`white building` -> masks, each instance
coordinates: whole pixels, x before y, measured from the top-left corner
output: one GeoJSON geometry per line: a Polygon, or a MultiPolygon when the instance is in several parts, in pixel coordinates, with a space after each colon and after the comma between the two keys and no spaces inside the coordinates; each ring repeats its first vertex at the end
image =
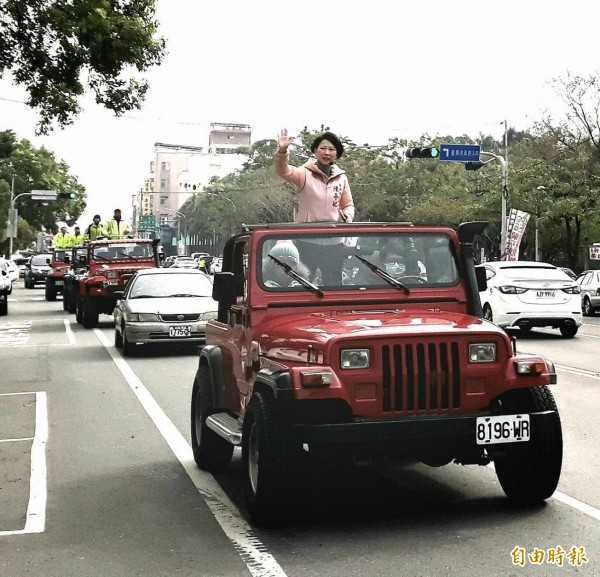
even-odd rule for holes
{"type": "Polygon", "coordinates": [[[201,193],[206,186],[241,168],[248,158],[246,154],[239,153],[239,148],[251,147],[251,131],[249,125],[238,124],[212,123],[210,132],[208,150],[204,151],[202,147],[155,142],[153,159],[150,164],[150,174],[145,178],[143,187],[140,191],[134,205],[134,221],[137,226],[140,215],[155,215],[157,224],[175,221],[178,210],[192,195],[201,193]]]}

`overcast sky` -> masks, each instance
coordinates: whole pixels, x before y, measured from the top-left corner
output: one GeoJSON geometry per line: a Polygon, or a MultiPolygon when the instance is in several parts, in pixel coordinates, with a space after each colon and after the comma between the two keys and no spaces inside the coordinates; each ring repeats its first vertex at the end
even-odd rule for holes
{"type": "Polygon", "coordinates": [[[399,0],[337,0],[292,2],[267,0],[158,0],[158,16],[169,53],[161,66],[149,72],[150,89],[143,109],[117,119],[86,98],[84,111],[71,126],[45,137],[35,137],[36,115],[25,107],[25,91],[11,85],[9,76],[0,81],[0,130],[13,129],[19,139],[28,138],[37,146],[44,145],[67,163],[88,192],[88,207],[79,223],[85,227],[97,211],[107,219],[118,206],[131,218],[131,196],[143,186],[156,142],[207,147],[210,122],[249,123],[253,141],[275,137],[284,125],[294,132],[303,128],[318,129],[322,124],[360,144],[385,144],[390,137],[417,139],[424,133],[477,136],[481,132],[502,139],[504,120],[520,131],[529,127],[547,110],[557,113],[558,100],[548,81],[568,72],[590,75],[600,70],[597,27],[600,20],[599,0],[544,1],[399,0]]]}

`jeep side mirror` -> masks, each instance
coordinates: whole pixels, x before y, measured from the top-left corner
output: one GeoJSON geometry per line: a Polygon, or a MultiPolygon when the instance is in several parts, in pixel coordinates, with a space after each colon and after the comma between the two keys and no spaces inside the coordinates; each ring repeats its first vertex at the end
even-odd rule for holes
{"type": "Polygon", "coordinates": [[[487,288],[487,280],[486,269],[483,267],[475,267],[475,272],[477,283],[477,285],[479,292],[485,291],[487,288]]]}
{"type": "Polygon", "coordinates": [[[214,275],[212,298],[222,304],[226,305],[227,307],[236,302],[235,278],[233,272],[221,272],[214,275]]]}

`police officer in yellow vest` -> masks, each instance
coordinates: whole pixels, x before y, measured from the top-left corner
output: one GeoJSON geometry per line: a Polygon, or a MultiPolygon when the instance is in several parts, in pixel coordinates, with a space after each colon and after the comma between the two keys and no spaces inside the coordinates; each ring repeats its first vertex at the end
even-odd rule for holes
{"type": "Polygon", "coordinates": [[[80,227],[76,226],[75,228],[74,226],[74,232],[72,236],[71,234],[70,241],[70,246],[78,246],[83,245],[83,244],[85,240],[85,235],[80,231],[80,227]]]}
{"type": "Polygon", "coordinates": [[[105,232],[109,237],[114,238],[123,238],[130,234],[131,234],[131,228],[129,224],[121,218],[121,209],[115,209],[113,218],[107,222],[105,228],[105,232]]]}
{"type": "Polygon", "coordinates": [[[62,225],[59,232],[54,236],[53,243],[53,248],[67,248],[72,245],[69,243],[71,242],[71,237],[68,233],[67,225],[62,225]]]}
{"type": "Polygon", "coordinates": [[[95,240],[99,237],[103,237],[105,233],[104,226],[100,223],[101,219],[101,215],[97,214],[93,218],[93,222],[87,228],[85,232],[85,239],[91,241],[95,240]]]}

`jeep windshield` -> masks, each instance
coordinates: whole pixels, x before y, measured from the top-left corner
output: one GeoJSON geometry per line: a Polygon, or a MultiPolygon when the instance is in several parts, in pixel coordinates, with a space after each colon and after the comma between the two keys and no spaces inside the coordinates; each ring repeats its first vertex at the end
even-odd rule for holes
{"type": "Polygon", "coordinates": [[[92,253],[92,258],[96,260],[103,260],[107,261],[118,260],[145,260],[153,258],[153,252],[151,244],[147,243],[142,244],[128,243],[111,243],[94,246],[92,253]]]}
{"type": "Polygon", "coordinates": [[[450,237],[443,233],[414,232],[409,229],[405,232],[385,230],[349,237],[347,231],[292,235],[287,231],[284,236],[269,236],[259,245],[258,278],[263,289],[270,292],[305,291],[311,289],[298,280],[298,276],[325,291],[347,289],[354,287],[364,290],[379,290],[387,288],[409,294],[411,290],[426,287],[456,285],[460,278],[456,255],[450,237]],[[275,259],[285,263],[290,270],[296,274],[291,276],[275,259]]]}

